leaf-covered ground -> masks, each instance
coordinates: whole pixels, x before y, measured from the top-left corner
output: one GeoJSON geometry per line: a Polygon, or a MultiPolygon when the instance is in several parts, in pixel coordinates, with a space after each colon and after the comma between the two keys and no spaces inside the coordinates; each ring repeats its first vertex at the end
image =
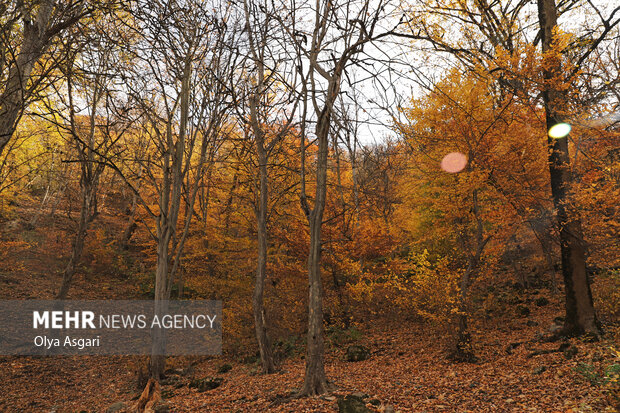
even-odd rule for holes
{"type": "MultiPolygon", "coordinates": [[[[476,351],[480,359],[477,363],[453,363],[447,359],[441,345],[442,339],[417,324],[375,327],[360,340],[374,352],[370,359],[358,362],[345,362],[343,348],[330,347],[326,362],[326,371],[334,387],[333,393],[324,397],[302,398],[289,397],[301,386],[305,362],[298,356],[285,360],[278,373],[268,375],[256,374],[256,365],[219,357],[208,359],[174,359],[163,392],[171,411],[186,412],[297,412],[336,411],[336,397],[357,392],[365,393],[369,408],[382,412],[388,404],[396,411],[409,412],[522,412],[615,411],[606,405],[605,387],[591,384],[577,366],[587,365],[598,371],[614,362],[609,348],[612,339],[597,343],[585,343],[577,339],[569,340],[577,349],[577,355],[567,360],[564,351],[531,356],[536,350],[556,349],[560,343],[525,343],[518,346],[508,355],[507,348],[511,344],[536,335],[540,327],[526,327],[524,319],[475,335],[476,351]],[[191,378],[220,377],[225,380],[221,386],[213,390],[200,392],[188,386],[191,378]],[[232,369],[225,373],[217,373],[223,363],[231,363],[232,369]],[[193,368],[180,370],[194,362],[193,368]]],[[[0,379],[4,384],[0,401],[0,411],[55,411],[60,412],[101,411],[120,401],[129,407],[139,394],[136,384],[136,370],[140,360],[130,357],[81,357],[3,358],[0,362],[0,379]]],[[[542,325],[549,324],[556,309],[548,308],[531,317],[542,325]]]]}

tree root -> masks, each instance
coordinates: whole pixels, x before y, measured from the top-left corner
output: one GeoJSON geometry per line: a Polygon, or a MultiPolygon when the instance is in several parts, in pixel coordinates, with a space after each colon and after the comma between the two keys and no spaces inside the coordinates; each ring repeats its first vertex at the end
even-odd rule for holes
{"type": "Polygon", "coordinates": [[[137,402],[135,407],[135,411],[139,413],[154,413],[154,409],[157,404],[162,401],[161,394],[161,388],[159,382],[151,378],[148,382],[140,397],[137,402]]]}

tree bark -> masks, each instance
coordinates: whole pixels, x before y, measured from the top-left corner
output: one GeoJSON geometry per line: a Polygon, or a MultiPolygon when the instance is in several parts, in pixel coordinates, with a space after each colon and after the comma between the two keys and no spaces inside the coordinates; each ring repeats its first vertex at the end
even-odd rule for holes
{"type": "Polygon", "coordinates": [[[323,297],[323,289],[321,275],[321,247],[322,241],[321,234],[323,215],[326,201],[327,179],[328,147],[328,140],[331,112],[328,102],[319,116],[316,129],[316,133],[319,145],[316,174],[316,193],[314,206],[308,216],[310,231],[310,243],[308,263],[309,285],[309,299],[308,306],[309,314],[307,340],[307,353],[304,385],[302,393],[308,395],[322,394],[328,391],[327,380],[324,368],[324,342],[322,301],[323,297]]]}
{"type": "Polygon", "coordinates": [[[261,109],[271,106],[265,98],[270,92],[268,76],[265,69],[267,62],[270,58],[270,42],[272,34],[268,28],[272,21],[272,15],[264,9],[260,9],[246,0],[244,6],[246,27],[248,36],[251,60],[256,69],[252,77],[253,86],[248,97],[249,119],[258,158],[259,194],[256,209],[258,252],[255,285],[253,297],[253,309],[255,332],[259,350],[262,369],[264,373],[271,373],[275,371],[275,364],[267,329],[267,320],[264,303],[264,288],[268,255],[268,230],[267,226],[269,211],[269,171],[267,166],[271,151],[288,131],[293,114],[277,133],[271,134],[268,142],[265,124],[272,121],[269,117],[269,110],[264,111],[261,109]]]}
{"type": "Polygon", "coordinates": [[[459,314],[457,318],[457,330],[455,347],[454,352],[454,359],[461,361],[473,361],[475,358],[471,344],[471,335],[468,329],[468,315],[467,302],[470,280],[473,264],[470,259],[468,267],[461,277],[459,284],[459,314]]]}
{"type": "Polygon", "coordinates": [[[134,233],[138,226],[135,219],[136,215],[137,206],[138,198],[135,192],[132,197],[132,205],[130,210],[128,223],[121,237],[120,244],[121,248],[125,250],[129,248],[129,243],[134,233]]]}
{"type": "MultiPolygon", "coordinates": [[[[82,200],[80,212],[80,218],[77,231],[73,245],[71,257],[64,271],[61,286],[55,298],[61,300],[66,299],[77,265],[81,258],[87,233],[88,225],[90,221],[90,213],[95,195],[93,185],[89,182],[82,182],[82,200]]],[[[82,177],[83,181],[88,178],[82,177]]]]}
{"type": "MultiPolygon", "coordinates": [[[[95,164],[95,150],[96,144],[95,140],[96,130],[95,114],[101,94],[96,86],[94,87],[88,126],[88,139],[84,142],[80,136],[79,129],[76,120],[75,107],[73,103],[73,85],[74,79],[73,60],[67,68],[67,91],[69,103],[69,114],[70,132],[75,142],[80,164],[81,178],[80,176],[81,198],[80,219],[69,262],[64,271],[61,287],[56,298],[61,300],[66,299],[76,268],[82,256],[85,241],[89,224],[93,221],[97,213],[97,193],[100,177],[104,169],[104,164],[95,164]]],[[[98,85],[98,78],[93,84],[98,85]]]]}
{"type": "MultiPolygon", "coordinates": [[[[169,298],[167,287],[167,283],[169,270],[169,246],[172,233],[169,223],[162,223],[158,228],[157,264],[155,278],[154,305],[154,313],[160,317],[165,313],[166,308],[165,304],[169,298]]],[[[162,378],[165,367],[165,337],[161,328],[152,330],[152,349],[150,361],[150,377],[158,381],[162,378]]],[[[160,217],[160,222],[166,219],[164,217],[160,217]]]]}
{"type": "MultiPolygon", "coordinates": [[[[482,218],[480,214],[480,208],[478,196],[478,189],[472,190],[472,210],[474,214],[475,222],[475,232],[471,237],[475,242],[475,247],[470,249],[468,256],[468,265],[459,282],[459,315],[457,321],[457,333],[454,357],[459,361],[472,362],[476,360],[471,344],[471,335],[468,330],[468,313],[469,291],[472,279],[479,267],[483,251],[490,238],[484,236],[484,227],[482,218]]],[[[468,250],[469,243],[466,239],[462,238],[462,246],[463,250],[468,250]]]]}
{"type": "Polygon", "coordinates": [[[271,373],[275,371],[275,367],[270,342],[267,333],[267,329],[264,305],[264,285],[266,277],[266,269],[268,249],[267,217],[268,207],[268,201],[267,156],[264,149],[261,138],[257,136],[257,147],[259,163],[259,201],[257,213],[257,221],[258,255],[255,286],[253,298],[253,308],[256,334],[260,355],[262,368],[265,373],[271,373]]]}
{"type": "MultiPolygon", "coordinates": [[[[155,277],[154,306],[155,314],[160,316],[166,312],[174,278],[174,273],[178,266],[178,262],[184,243],[179,243],[172,266],[171,242],[175,237],[181,204],[184,173],[184,162],[190,162],[190,158],[185,158],[186,139],[189,115],[190,96],[191,62],[188,58],[185,63],[180,92],[180,116],[178,138],[173,142],[172,119],[168,119],[167,128],[165,139],[168,150],[164,156],[163,172],[164,173],[159,202],[160,212],[157,223],[157,264],[155,277]]],[[[152,331],[152,348],[150,364],[150,370],[151,378],[159,381],[163,375],[165,367],[165,335],[161,328],[152,331]]],[[[193,192],[189,211],[193,211],[193,203],[197,192],[198,178],[193,192]]],[[[191,212],[185,219],[184,235],[186,234],[191,216],[191,212]]],[[[205,159],[202,153],[201,160],[205,159]]],[[[174,246],[172,252],[176,251],[174,246]]]]}
{"type": "MultiPolygon", "coordinates": [[[[601,333],[593,304],[589,277],[586,270],[586,255],[580,220],[570,211],[568,190],[572,179],[571,175],[568,142],[568,136],[556,140],[548,136],[550,181],[553,201],[556,209],[560,240],[562,271],[565,287],[565,308],[566,314],[563,333],[570,336],[590,333],[597,336],[601,333]]],[[[555,60],[552,65],[544,70],[544,79],[548,82],[543,94],[543,98],[546,115],[547,131],[553,126],[564,121],[561,110],[566,109],[567,99],[566,95],[552,86],[562,69],[560,60],[555,60]]],[[[557,11],[555,0],[538,0],[538,8],[543,54],[552,48],[553,30],[557,25],[557,11]]]]}
{"type": "Polygon", "coordinates": [[[21,47],[14,64],[10,66],[6,87],[0,96],[0,155],[12,136],[26,104],[30,76],[34,66],[44,53],[48,43],[46,29],[52,13],[54,5],[54,1],[42,1],[34,21],[30,20],[26,10],[23,10],[23,39],[21,47]]]}

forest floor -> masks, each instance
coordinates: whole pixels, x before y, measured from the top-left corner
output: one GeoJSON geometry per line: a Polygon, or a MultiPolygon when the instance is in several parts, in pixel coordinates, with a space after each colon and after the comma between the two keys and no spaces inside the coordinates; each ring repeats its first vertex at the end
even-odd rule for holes
{"type": "MultiPolygon", "coordinates": [[[[386,327],[367,332],[361,340],[375,352],[367,361],[345,362],[342,349],[330,348],[326,358],[326,372],[334,387],[333,393],[323,397],[297,398],[290,397],[302,384],[305,362],[298,356],[284,361],[279,372],[269,375],[257,374],[256,364],[246,364],[223,357],[193,360],[193,369],[174,370],[161,390],[172,412],[324,412],[337,411],[337,397],[359,392],[369,395],[365,400],[373,411],[383,411],[389,405],[402,412],[613,412],[612,407],[606,407],[605,387],[591,384],[578,370],[580,365],[590,366],[596,372],[613,362],[607,350],[609,342],[587,343],[574,339],[569,342],[577,348],[577,354],[568,361],[562,351],[528,357],[535,349],[556,349],[559,343],[521,344],[509,354],[506,350],[509,344],[535,335],[539,329],[526,326],[523,320],[475,336],[476,352],[480,359],[477,363],[453,363],[448,360],[438,343],[439,339],[415,324],[386,327]],[[222,377],[224,383],[216,389],[203,392],[188,387],[191,378],[222,377]],[[217,373],[225,362],[233,368],[227,373],[217,373]]],[[[3,384],[0,399],[0,411],[54,412],[102,412],[116,403],[122,402],[129,407],[141,392],[136,384],[136,367],[138,362],[135,357],[80,356],[76,357],[5,357],[0,360],[0,379],[3,384]]],[[[555,309],[549,308],[530,318],[544,325],[549,323],[555,309]]],[[[189,360],[177,359],[171,362],[180,368],[188,366],[189,360]]]]}
{"type": "MultiPolygon", "coordinates": [[[[303,347],[297,348],[292,355],[283,360],[277,373],[266,375],[258,373],[257,363],[230,356],[170,359],[168,375],[161,392],[171,412],[337,412],[337,397],[361,392],[370,411],[436,412],[613,412],[606,386],[599,383],[605,369],[616,362],[611,348],[619,349],[620,329],[610,326],[602,341],[592,343],[575,338],[562,342],[544,342],[540,337],[563,311],[558,295],[541,288],[534,293],[521,293],[532,313],[517,317],[513,307],[510,314],[497,318],[479,318],[472,323],[473,342],[478,361],[474,363],[455,363],[446,358],[445,338],[439,331],[415,322],[390,323],[384,320],[376,320],[359,326],[360,334],[354,342],[327,342],[326,373],[333,386],[332,393],[320,397],[300,398],[290,397],[301,387],[304,373],[303,347]],[[348,344],[359,344],[368,347],[372,354],[369,359],[357,362],[345,362],[345,351],[348,344]],[[192,379],[222,377],[223,383],[215,389],[202,392],[188,386],[192,379]],[[534,303],[541,297],[547,298],[549,303],[539,306],[534,303]],[[230,371],[220,372],[223,364],[230,364],[230,371]]],[[[0,412],[91,412],[122,411],[135,403],[141,392],[137,373],[145,358],[125,356],[57,356],[53,357],[0,357],[0,412]]],[[[67,240],[45,231],[27,230],[32,242],[22,242],[3,233],[3,242],[9,247],[0,258],[0,299],[50,298],[60,282],[60,273],[67,254],[67,240]]],[[[73,298],[125,298],[134,296],[138,287],[128,287],[125,279],[94,270],[91,274],[77,276],[71,292],[73,298]]]]}

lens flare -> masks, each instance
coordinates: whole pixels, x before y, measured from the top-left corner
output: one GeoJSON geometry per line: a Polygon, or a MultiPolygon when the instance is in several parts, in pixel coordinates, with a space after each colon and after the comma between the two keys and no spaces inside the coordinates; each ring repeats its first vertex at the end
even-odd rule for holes
{"type": "Polygon", "coordinates": [[[558,123],[550,128],[548,132],[548,134],[551,138],[558,139],[566,137],[570,133],[571,129],[571,125],[570,125],[566,123],[558,123]]]}
{"type": "Polygon", "coordinates": [[[467,157],[463,154],[459,152],[453,152],[444,156],[441,162],[441,167],[445,172],[452,173],[457,173],[461,171],[466,167],[467,163],[467,157]]]}

